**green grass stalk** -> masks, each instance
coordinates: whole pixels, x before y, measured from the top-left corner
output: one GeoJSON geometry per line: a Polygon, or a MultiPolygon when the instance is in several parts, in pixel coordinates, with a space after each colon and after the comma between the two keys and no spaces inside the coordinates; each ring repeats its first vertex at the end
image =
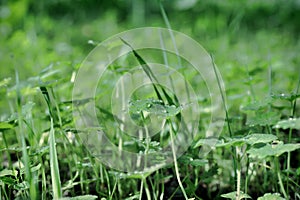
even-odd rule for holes
{"type": "Polygon", "coordinates": [[[30,166],[30,159],[28,155],[26,142],[25,139],[25,131],[26,131],[23,125],[22,106],[22,99],[20,90],[19,77],[17,69],[16,72],[16,83],[17,101],[17,105],[18,121],[18,125],[20,138],[22,149],[22,155],[25,168],[25,178],[26,180],[29,184],[29,188],[30,198],[33,199],[33,200],[38,198],[37,189],[35,184],[35,180],[32,177],[30,166]]]}
{"type": "Polygon", "coordinates": [[[284,198],[288,200],[289,199],[285,189],[283,183],[281,176],[281,174],[280,170],[278,157],[273,158],[275,159],[275,164],[277,177],[279,182],[280,189],[284,197],[284,198]]]}
{"type": "MultiPolygon", "coordinates": [[[[220,79],[218,73],[216,69],[215,63],[212,54],[211,56],[213,67],[213,68],[217,81],[218,85],[221,95],[223,105],[225,112],[225,116],[227,124],[229,135],[231,137],[233,136],[230,123],[228,111],[227,105],[225,99],[225,97],[222,91],[222,85],[221,87],[220,79]]],[[[235,179],[237,178],[237,164],[236,151],[234,147],[231,147],[231,150],[233,158],[233,165],[234,169],[235,179]]]]}
{"type": "Polygon", "coordinates": [[[176,156],[174,141],[173,138],[174,140],[174,131],[170,120],[168,120],[170,125],[170,134],[171,146],[173,157],[174,166],[175,170],[176,177],[181,190],[183,194],[185,199],[188,200],[188,197],[186,193],[180,178],[179,169],[176,156]]]}
{"type": "Polygon", "coordinates": [[[52,116],[51,119],[50,124],[51,126],[49,136],[49,142],[50,160],[50,167],[51,171],[52,185],[53,199],[58,199],[62,197],[61,183],[60,179],[58,162],[56,149],[55,134],[54,126],[52,116]]]}

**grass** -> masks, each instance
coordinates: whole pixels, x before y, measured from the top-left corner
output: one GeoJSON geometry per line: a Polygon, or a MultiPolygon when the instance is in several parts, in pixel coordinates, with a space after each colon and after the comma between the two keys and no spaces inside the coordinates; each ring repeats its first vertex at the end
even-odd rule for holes
{"type": "MultiPolygon", "coordinates": [[[[217,76],[218,72],[214,70],[222,96],[223,110],[226,114],[226,124],[219,138],[205,138],[203,134],[210,126],[211,101],[203,78],[187,67],[176,69],[186,78],[197,93],[201,117],[197,125],[197,134],[184,154],[177,159],[176,144],[172,139],[180,134],[178,127],[184,115],[185,107],[179,104],[176,96],[167,88],[161,87],[150,63],[156,60],[176,67],[178,62],[183,65],[190,66],[187,61],[167,52],[134,51],[114,62],[99,83],[96,98],[98,119],[103,122],[100,127],[102,131],[108,131],[109,140],[119,149],[146,155],[150,152],[158,153],[170,140],[172,162],[154,170],[142,173],[127,173],[110,168],[93,155],[82,142],[80,135],[87,133],[74,127],[73,109],[86,106],[91,100],[77,100],[72,107],[72,88],[74,84],[74,78],[84,58],[94,47],[91,43],[97,43],[111,35],[135,26],[127,21],[119,22],[117,12],[107,12],[99,19],[75,23],[66,17],[60,20],[41,14],[27,14],[19,25],[17,17],[5,19],[5,24],[0,25],[4,35],[0,40],[1,44],[0,105],[0,145],[1,156],[0,175],[0,199],[172,199],[240,199],[252,197],[252,199],[300,199],[300,153],[300,125],[299,93],[300,77],[298,52],[300,47],[296,29],[291,28],[292,22],[281,23],[288,12],[275,17],[271,25],[259,25],[265,21],[254,17],[258,24],[251,19],[255,13],[257,4],[248,3],[242,12],[232,4],[217,3],[213,2],[196,5],[188,11],[182,10],[175,12],[172,7],[164,7],[158,4],[154,8],[163,15],[144,20],[149,27],[154,24],[169,27],[187,34],[198,41],[211,53],[214,66],[218,68],[225,86],[225,93],[222,93],[221,77],[217,76]],[[111,101],[112,89],[120,77],[128,72],[133,73],[130,68],[134,65],[141,65],[144,72],[155,84],[151,87],[142,87],[131,96],[131,118],[141,125],[143,131],[135,138],[121,133],[116,127],[124,118],[117,119],[107,103],[111,101]],[[149,135],[148,125],[153,116],[160,116],[165,123],[160,134],[146,139],[141,139],[143,135],[149,135]],[[207,149],[212,142],[216,143],[208,155],[201,155],[201,149],[207,149]],[[188,13],[204,13],[192,19],[188,13]],[[99,28],[99,25],[107,27],[109,32],[99,28]],[[40,21],[36,22],[36,16],[40,21]]],[[[265,3],[260,8],[267,14],[278,7],[265,3]]],[[[147,158],[135,161],[137,165],[148,165],[147,158]]],[[[186,84],[183,93],[192,93],[186,84]]],[[[170,79],[174,87],[178,86],[176,80],[170,79]]],[[[214,121],[212,131],[219,125],[214,121]]],[[[123,40],[126,45],[131,46],[127,41],[123,40]]],[[[136,15],[133,21],[138,21],[136,15]]]]}

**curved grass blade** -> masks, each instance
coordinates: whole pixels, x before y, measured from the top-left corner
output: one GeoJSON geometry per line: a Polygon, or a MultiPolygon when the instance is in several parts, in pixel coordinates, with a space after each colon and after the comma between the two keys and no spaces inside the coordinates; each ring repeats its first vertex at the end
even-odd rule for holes
{"type": "MultiPolygon", "coordinates": [[[[120,38],[123,43],[130,47],[134,55],[137,59],[138,61],[141,65],[143,70],[146,74],[152,83],[154,83],[154,81],[158,84],[159,84],[159,82],[157,78],[156,78],[154,74],[151,70],[149,65],[146,62],[134,49],[129,43],[124,40],[125,39],[120,38]]],[[[162,92],[165,97],[167,101],[170,105],[175,105],[175,103],[172,99],[167,93],[165,89],[161,87],[162,92]]],[[[159,100],[164,101],[164,100],[156,85],[154,84],[153,85],[154,89],[157,96],[159,100]]]]}

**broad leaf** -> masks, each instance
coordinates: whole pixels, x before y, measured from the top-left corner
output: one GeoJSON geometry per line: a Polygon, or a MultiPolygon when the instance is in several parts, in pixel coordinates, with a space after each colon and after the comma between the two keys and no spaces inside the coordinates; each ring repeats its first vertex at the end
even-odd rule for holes
{"type": "Polygon", "coordinates": [[[203,165],[208,164],[208,160],[204,159],[193,159],[195,160],[191,160],[189,164],[196,167],[201,166],[205,166],[203,165]]]}
{"type": "Polygon", "coordinates": [[[244,111],[256,111],[261,110],[267,107],[271,102],[271,100],[270,99],[266,99],[268,100],[258,102],[254,102],[242,107],[241,109],[244,111]]]}
{"type": "Polygon", "coordinates": [[[274,124],[274,128],[290,129],[299,129],[300,131],[300,118],[291,118],[291,119],[279,121],[275,126],[274,124]]]}
{"type": "Polygon", "coordinates": [[[70,197],[60,198],[60,200],[94,200],[98,198],[97,196],[93,195],[81,195],[83,196],[70,197]]]}
{"type": "Polygon", "coordinates": [[[221,141],[216,138],[206,138],[204,139],[199,139],[194,146],[194,148],[198,148],[197,147],[205,145],[210,146],[214,146],[220,142],[221,144],[221,141]]]}
{"type": "Polygon", "coordinates": [[[248,119],[246,124],[250,126],[254,126],[259,125],[261,126],[272,125],[276,123],[280,120],[280,115],[274,112],[268,112],[264,113],[256,114],[256,116],[248,119]]]}
{"type": "Polygon", "coordinates": [[[270,134],[264,134],[254,133],[256,134],[251,134],[244,137],[242,137],[228,138],[226,142],[223,140],[218,141],[218,142],[216,145],[216,147],[220,147],[235,146],[240,146],[246,144],[253,145],[259,143],[268,143],[272,141],[277,139],[278,138],[274,135],[270,134]]]}
{"type": "Polygon", "coordinates": [[[188,155],[184,155],[178,159],[178,162],[182,163],[186,165],[199,166],[205,166],[203,165],[208,164],[208,160],[206,159],[195,159],[192,157],[188,155]]]}
{"type": "Polygon", "coordinates": [[[164,105],[164,103],[160,100],[150,99],[146,99],[144,100],[140,100],[132,101],[131,100],[129,109],[131,113],[138,113],[145,112],[149,113],[154,114],[161,117],[168,118],[174,116],[175,116],[181,111],[181,107],[177,107],[174,105],[164,105]]]}
{"type": "Polygon", "coordinates": [[[258,198],[257,200],[283,200],[285,199],[281,197],[279,193],[275,193],[271,194],[272,193],[268,193],[264,194],[264,196],[258,198]]]}
{"type": "Polygon", "coordinates": [[[251,148],[251,149],[246,152],[248,152],[250,157],[254,158],[256,157],[260,159],[263,159],[269,156],[279,156],[284,153],[286,152],[290,152],[300,148],[300,144],[286,144],[280,143],[276,145],[272,145],[268,144],[260,148],[251,148]]]}
{"type": "Polygon", "coordinates": [[[278,138],[274,135],[270,134],[250,134],[252,135],[247,135],[249,136],[244,137],[245,142],[251,145],[252,145],[259,143],[268,143],[272,141],[277,139],[278,138]]]}
{"type": "Polygon", "coordinates": [[[300,97],[300,94],[290,93],[292,94],[277,93],[279,94],[272,94],[271,97],[275,99],[278,99],[290,101],[290,102],[295,100],[296,99],[300,97]]]}
{"type": "Polygon", "coordinates": [[[8,176],[17,176],[18,172],[17,170],[16,170],[2,169],[4,170],[0,171],[0,180],[1,178],[1,177],[8,176]]]}
{"type": "Polygon", "coordinates": [[[12,129],[14,126],[12,124],[5,122],[0,122],[0,131],[7,130],[8,129],[12,129]]]}
{"type": "MultiPolygon", "coordinates": [[[[237,198],[237,193],[235,192],[231,192],[229,193],[220,195],[222,196],[220,197],[227,198],[232,200],[236,200],[237,198]]],[[[239,200],[242,199],[252,199],[249,195],[242,192],[240,192],[239,199],[239,200]]]]}

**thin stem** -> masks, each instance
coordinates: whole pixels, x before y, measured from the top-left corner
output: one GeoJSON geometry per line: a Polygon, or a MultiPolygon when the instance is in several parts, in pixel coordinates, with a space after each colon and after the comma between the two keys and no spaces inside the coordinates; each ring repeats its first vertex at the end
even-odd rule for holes
{"type": "MultiPolygon", "coordinates": [[[[225,112],[225,116],[227,123],[228,130],[229,132],[229,136],[232,137],[233,135],[231,129],[229,118],[228,109],[225,100],[224,94],[223,94],[221,85],[217,70],[216,69],[216,68],[213,57],[214,56],[210,55],[212,60],[213,68],[217,81],[218,85],[221,95],[223,105],[225,112]]],[[[234,147],[231,147],[231,151],[233,156],[233,163],[235,178],[237,177],[237,170],[236,155],[236,151],[234,147]]]]}
{"type": "Polygon", "coordinates": [[[19,82],[19,77],[17,69],[16,68],[15,74],[16,72],[16,83],[17,103],[18,123],[18,125],[20,138],[21,142],[22,150],[22,155],[25,167],[25,174],[26,180],[29,184],[29,188],[30,196],[31,199],[36,199],[38,198],[37,189],[36,187],[34,178],[32,178],[32,176],[30,168],[30,160],[28,155],[26,142],[25,137],[25,132],[23,119],[22,112],[22,100],[19,82]]]}
{"type": "MultiPolygon", "coordinates": [[[[147,168],[147,159],[150,147],[150,141],[151,139],[149,135],[149,131],[147,125],[144,123],[145,136],[146,138],[145,137],[146,144],[145,153],[144,168],[147,168]]],[[[145,118],[143,112],[140,113],[140,114],[143,121],[143,122],[145,122],[145,118]]]]}
{"type": "Polygon", "coordinates": [[[111,188],[110,185],[111,185],[109,177],[107,171],[104,169],[105,176],[106,178],[108,188],[107,186],[108,194],[108,196],[112,196],[111,188]]]}
{"type": "Polygon", "coordinates": [[[159,199],[162,200],[164,199],[164,188],[165,190],[164,186],[164,182],[162,180],[161,187],[161,193],[159,199]]]}
{"type": "Polygon", "coordinates": [[[173,139],[173,137],[174,131],[171,123],[169,120],[170,127],[171,125],[170,132],[171,146],[172,150],[174,165],[176,176],[178,183],[186,200],[188,200],[188,198],[182,183],[180,177],[178,166],[177,160],[176,157],[175,147],[173,139]]]}
{"type": "Polygon", "coordinates": [[[272,92],[272,65],[269,66],[269,72],[268,70],[269,74],[269,78],[268,76],[269,80],[268,79],[269,82],[269,96],[271,96],[272,92]]]}
{"type": "Polygon", "coordinates": [[[114,199],[112,198],[116,190],[117,185],[118,181],[118,179],[117,177],[113,187],[110,197],[110,199],[114,199]]]}
{"type": "Polygon", "coordinates": [[[148,184],[146,183],[146,179],[143,175],[142,180],[143,184],[145,188],[146,194],[148,200],[151,200],[151,196],[150,191],[148,187],[148,184]]]}
{"type": "MultiPolygon", "coordinates": [[[[241,179],[241,165],[240,163],[241,159],[239,155],[238,154],[237,160],[238,158],[237,173],[236,171],[237,177],[236,176],[237,180],[236,193],[236,200],[239,200],[240,199],[240,195],[241,191],[240,193],[241,179]]],[[[237,146],[236,148],[236,152],[240,152],[237,150],[239,150],[237,146]]]]}
{"type": "Polygon", "coordinates": [[[8,165],[9,169],[12,169],[13,167],[11,157],[10,155],[8,146],[5,134],[6,133],[2,132],[1,135],[3,139],[4,145],[6,149],[6,151],[5,151],[7,154],[8,161],[8,165]]]}
{"type": "Polygon", "coordinates": [[[240,191],[241,177],[241,171],[238,166],[237,173],[237,187],[236,196],[236,200],[239,200],[240,198],[240,191]]]}
{"type": "Polygon", "coordinates": [[[247,195],[248,191],[248,188],[249,174],[248,175],[249,171],[249,164],[250,164],[248,156],[246,156],[247,161],[245,162],[247,162],[246,167],[246,171],[245,186],[245,192],[247,195]]]}
{"type": "MultiPolygon", "coordinates": [[[[291,117],[293,118],[295,117],[296,105],[297,99],[296,99],[291,102],[291,109],[292,107],[291,113],[291,117]]],[[[289,177],[290,167],[291,158],[291,154],[292,153],[288,152],[287,159],[287,177],[289,177]]],[[[288,143],[290,143],[292,138],[292,133],[293,129],[291,128],[290,127],[289,132],[288,143]]],[[[299,91],[300,83],[300,75],[299,77],[297,87],[295,92],[296,94],[297,95],[299,91]]],[[[287,178],[286,183],[286,188],[288,194],[289,192],[289,178],[287,178]]]]}
{"type": "Polygon", "coordinates": [[[275,159],[275,163],[277,175],[279,183],[280,188],[283,194],[285,199],[289,199],[285,190],[283,184],[280,171],[278,158],[276,156],[275,159]]]}
{"type": "Polygon", "coordinates": [[[181,57],[179,56],[179,52],[177,47],[173,33],[171,30],[171,26],[166,13],[162,4],[161,0],[159,0],[159,4],[162,16],[167,27],[169,31],[171,39],[172,39],[172,43],[173,43],[176,54],[177,55],[178,63],[179,66],[182,66],[181,61],[181,57]]]}
{"type": "Polygon", "coordinates": [[[140,189],[140,193],[139,200],[142,200],[143,188],[143,183],[145,182],[141,181],[140,189]]]}

